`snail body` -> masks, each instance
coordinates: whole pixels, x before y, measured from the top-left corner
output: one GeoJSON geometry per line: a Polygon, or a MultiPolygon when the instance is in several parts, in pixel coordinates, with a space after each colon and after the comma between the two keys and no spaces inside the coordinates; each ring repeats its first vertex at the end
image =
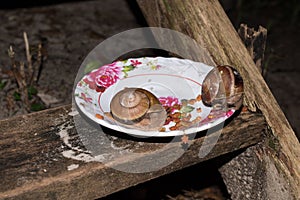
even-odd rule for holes
{"type": "Polygon", "coordinates": [[[225,105],[225,107],[232,107],[236,108],[240,107],[242,103],[243,91],[243,81],[241,76],[237,70],[230,66],[224,65],[226,66],[218,66],[210,71],[205,78],[202,85],[202,99],[203,103],[207,106],[220,107],[221,105],[225,105]]]}
{"type": "Polygon", "coordinates": [[[137,128],[145,130],[157,130],[162,127],[165,121],[167,115],[165,109],[161,104],[157,97],[150,92],[144,89],[140,88],[125,88],[114,95],[111,101],[110,106],[111,114],[112,118],[121,123],[125,125],[131,125],[137,128]]]}

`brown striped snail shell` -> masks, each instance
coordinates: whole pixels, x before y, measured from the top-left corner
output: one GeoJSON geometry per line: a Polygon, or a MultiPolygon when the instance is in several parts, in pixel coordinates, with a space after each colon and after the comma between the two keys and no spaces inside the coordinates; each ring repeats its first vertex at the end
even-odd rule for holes
{"type": "Polygon", "coordinates": [[[233,107],[237,108],[241,106],[242,102],[243,92],[243,80],[241,76],[237,70],[230,66],[224,65],[226,66],[218,66],[210,71],[203,81],[202,88],[202,100],[204,105],[208,106],[219,107],[217,106],[233,107]]]}
{"type": "Polygon", "coordinates": [[[117,121],[126,125],[135,125],[142,129],[148,130],[157,129],[161,128],[164,123],[167,116],[166,112],[164,108],[161,104],[157,97],[150,92],[144,89],[140,88],[125,88],[114,95],[110,103],[111,116],[117,121]]]}

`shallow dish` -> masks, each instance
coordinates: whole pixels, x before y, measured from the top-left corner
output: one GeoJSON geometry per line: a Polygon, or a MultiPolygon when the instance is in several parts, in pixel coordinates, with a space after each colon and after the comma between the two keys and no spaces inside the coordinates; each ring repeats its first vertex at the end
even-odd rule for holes
{"type": "Polygon", "coordinates": [[[79,109],[90,119],[101,125],[114,130],[136,136],[149,137],[161,137],[176,136],[185,134],[189,134],[205,130],[215,126],[223,122],[235,112],[232,108],[224,112],[220,112],[216,113],[212,108],[204,105],[201,100],[201,86],[205,77],[213,67],[202,63],[184,59],[156,57],[144,57],[142,58],[134,58],[105,65],[98,68],[85,75],[78,83],[74,91],[75,101],[79,109]],[[188,118],[189,125],[185,127],[176,128],[176,122],[169,118],[161,129],[157,131],[145,131],[133,128],[129,128],[118,123],[106,115],[110,112],[110,103],[113,96],[126,87],[143,88],[153,93],[166,108],[173,109],[170,113],[181,113],[180,121],[188,118]]]}

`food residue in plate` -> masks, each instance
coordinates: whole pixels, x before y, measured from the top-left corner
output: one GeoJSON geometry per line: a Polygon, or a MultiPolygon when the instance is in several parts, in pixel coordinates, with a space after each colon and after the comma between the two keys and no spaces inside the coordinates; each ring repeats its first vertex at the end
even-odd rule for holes
{"type": "Polygon", "coordinates": [[[159,98],[162,104],[166,110],[167,112],[167,118],[165,122],[164,127],[159,131],[164,132],[168,130],[172,131],[179,130],[183,130],[191,127],[196,125],[197,123],[201,121],[201,116],[199,115],[202,111],[201,107],[196,107],[196,103],[201,101],[201,96],[200,94],[194,99],[195,98],[189,99],[183,99],[179,102],[178,98],[172,97],[163,97],[159,98]],[[192,111],[195,110],[196,108],[196,113],[192,115],[192,111]]]}

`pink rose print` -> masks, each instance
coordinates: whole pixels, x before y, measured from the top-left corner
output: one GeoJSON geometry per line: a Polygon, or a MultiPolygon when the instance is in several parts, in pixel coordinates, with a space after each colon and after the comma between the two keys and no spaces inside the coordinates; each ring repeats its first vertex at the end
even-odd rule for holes
{"type": "Polygon", "coordinates": [[[226,117],[229,117],[234,114],[234,111],[232,110],[230,110],[226,112],[226,117]]]}
{"type": "Polygon", "coordinates": [[[169,96],[167,97],[160,97],[159,100],[163,106],[166,106],[171,107],[177,104],[178,105],[180,104],[178,98],[169,96]]]}
{"type": "Polygon", "coordinates": [[[181,104],[181,102],[180,104],[178,98],[169,96],[167,97],[160,97],[159,100],[161,103],[165,108],[166,109],[170,111],[170,113],[173,113],[179,110],[180,110],[181,104]]]}
{"type": "Polygon", "coordinates": [[[96,90],[98,92],[104,92],[106,88],[110,86],[116,82],[119,78],[120,73],[121,71],[121,67],[117,66],[116,67],[116,63],[112,63],[112,64],[105,65],[103,66],[98,69],[94,70],[86,76],[83,80],[84,82],[88,84],[90,89],[96,90]]]}
{"type": "Polygon", "coordinates": [[[95,81],[97,86],[98,86],[102,87],[101,86],[106,88],[115,83],[116,81],[116,77],[115,77],[108,75],[102,75],[97,77],[96,77],[95,81]]]}

